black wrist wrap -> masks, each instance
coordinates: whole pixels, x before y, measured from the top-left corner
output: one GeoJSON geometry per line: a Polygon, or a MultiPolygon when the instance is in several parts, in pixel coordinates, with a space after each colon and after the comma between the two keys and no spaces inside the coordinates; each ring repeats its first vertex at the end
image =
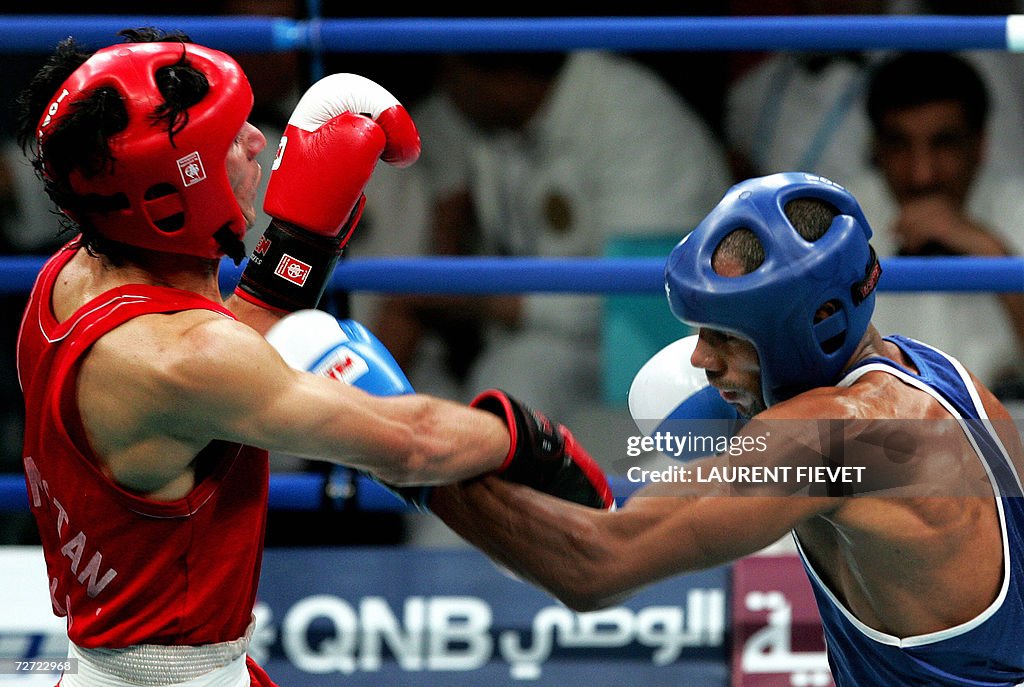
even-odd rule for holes
{"type": "Polygon", "coordinates": [[[505,480],[526,484],[542,489],[566,464],[564,437],[560,426],[556,425],[544,415],[502,392],[482,393],[471,405],[499,416],[509,425],[514,425],[512,454],[500,474],[505,480]]]}
{"type": "Polygon", "coordinates": [[[333,273],[342,250],[341,238],[313,234],[273,219],[255,246],[243,271],[237,288],[268,306],[287,311],[316,308],[333,273]]]}

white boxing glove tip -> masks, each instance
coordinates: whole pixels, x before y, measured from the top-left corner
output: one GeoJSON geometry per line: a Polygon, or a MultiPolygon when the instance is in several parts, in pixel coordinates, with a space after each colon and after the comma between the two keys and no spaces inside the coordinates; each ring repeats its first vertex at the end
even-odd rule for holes
{"type": "Polygon", "coordinates": [[[691,365],[690,360],[697,343],[697,335],[692,335],[680,339],[664,347],[647,361],[635,375],[628,393],[628,407],[634,420],[664,419],[685,399],[708,385],[704,371],[691,365]]]}
{"type": "Polygon", "coordinates": [[[739,415],[735,408],[726,402],[714,387],[710,386],[703,370],[692,365],[690,361],[698,339],[696,334],[678,340],[663,348],[644,364],[635,376],[628,393],[628,404],[631,415],[639,430],[648,437],[660,432],[683,433],[690,430],[722,432],[730,434],[738,427],[739,415]]]}
{"type": "Polygon", "coordinates": [[[283,318],[267,332],[266,339],[280,354],[289,366],[321,376],[328,377],[378,396],[392,396],[414,392],[410,382],[385,346],[364,325],[352,320],[338,320],[328,313],[315,309],[299,310],[283,318]]]}
{"type": "Polygon", "coordinates": [[[313,132],[329,119],[345,112],[364,114],[375,120],[385,111],[400,104],[398,100],[386,89],[370,79],[352,73],[336,73],[324,77],[312,85],[303,95],[287,123],[303,131],[313,132]]]}
{"type": "Polygon", "coordinates": [[[266,334],[266,339],[281,355],[288,364],[295,369],[308,370],[321,358],[324,352],[340,343],[348,341],[349,337],[342,329],[335,317],[324,311],[316,309],[305,309],[289,314],[273,325],[266,334]]]}

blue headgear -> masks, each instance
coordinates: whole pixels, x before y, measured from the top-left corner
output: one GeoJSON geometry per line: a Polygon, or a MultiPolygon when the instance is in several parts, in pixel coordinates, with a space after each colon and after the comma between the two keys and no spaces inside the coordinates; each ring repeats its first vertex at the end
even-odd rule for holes
{"type": "Polygon", "coordinates": [[[666,265],[666,291],[673,315],[689,324],[732,332],[752,342],[759,354],[764,400],[770,406],[811,388],[835,384],[868,327],[874,306],[874,291],[881,269],[869,241],[872,232],[855,198],[840,186],[824,178],[804,173],[781,173],[742,182],[732,187],[706,218],[672,250],[666,265]],[[748,274],[736,277],[723,277],[712,269],[712,255],[725,236],[741,227],[752,231],[764,246],[765,262],[748,274]],[[784,215],[785,204],[794,199],[818,199],[829,203],[840,211],[825,234],[813,244],[803,239],[784,215]],[[837,312],[815,324],[814,317],[821,306],[831,300],[840,307],[837,312]]]}

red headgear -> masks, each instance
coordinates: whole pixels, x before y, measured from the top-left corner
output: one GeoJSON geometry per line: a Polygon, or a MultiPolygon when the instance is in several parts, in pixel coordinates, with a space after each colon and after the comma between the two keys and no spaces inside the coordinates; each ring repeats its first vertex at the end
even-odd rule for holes
{"type": "Polygon", "coordinates": [[[225,253],[213,236],[224,226],[241,240],[247,225],[231,187],[226,170],[226,155],[253,107],[253,95],[248,80],[237,63],[223,52],[192,44],[173,42],[117,44],[96,52],[64,81],[37,126],[41,149],[45,144],[47,127],[69,109],[70,104],[84,98],[100,87],[112,87],[120,93],[128,115],[128,126],[108,139],[114,161],[109,171],[88,178],[75,170],[69,180],[75,194],[125,195],[129,207],[97,214],[92,218],[99,231],[109,239],[150,250],[217,258],[225,253]],[[210,89],[200,102],[188,109],[188,124],[170,141],[165,120],[159,125],[150,117],[164,100],[154,79],[157,69],[177,63],[185,54],[190,65],[205,74],[210,89]],[[156,222],[183,212],[184,225],[169,231],[161,229],[156,222]],[[167,193],[146,193],[158,185],[167,193]]]}

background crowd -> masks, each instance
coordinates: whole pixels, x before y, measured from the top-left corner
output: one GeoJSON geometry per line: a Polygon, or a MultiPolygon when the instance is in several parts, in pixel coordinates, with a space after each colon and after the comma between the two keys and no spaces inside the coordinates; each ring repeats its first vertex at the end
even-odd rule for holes
{"type": "MultiPolygon", "coordinates": [[[[347,258],[396,255],[597,256],[671,246],[705,215],[734,181],[778,171],[807,171],[829,177],[855,193],[873,227],[879,257],[902,255],[1021,255],[1024,242],[1024,56],[996,50],[949,54],[733,52],[326,54],[322,72],[353,71],[382,83],[410,109],[424,142],[421,160],[401,173],[381,166],[367,190],[368,204],[347,258]]],[[[393,352],[417,390],[466,401],[485,386],[502,388],[568,424],[612,474],[618,446],[611,442],[632,430],[625,404],[626,388],[608,388],[607,298],[593,295],[549,294],[457,297],[333,293],[321,307],[366,323],[393,352]]],[[[942,294],[880,295],[875,317],[880,329],[922,338],[961,358],[1007,403],[1024,398],[1024,304],[1018,294],[942,294]]],[[[3,108],[0,165],[0,254],[43,255],[65,240],[30,167],[10,139],[10,108],[3,108]]],[[[1017,2],[750,0],[703,0],[687,3],[687,16],[735,15],[910,14],[1004,15],[1021,12],[1017,2]]],[[[280,131],[313,72],[310,56],[301,53],[255,51],[235,55],[250,77],[257,101],[251,119],[270,140],[262,165],[266,177],[280,131]]],[[[303,513],[272,512],[267,544],[406,542],[418,525],[396,514],[362,514],[340,509],[316,515],[320,527],[302,527],[303,513]]],[[[21,398],[14,372],[14,341],[25,296],[4,296],[0,332],[0,474],[20,471],[21,398]]],[[[201,14],[268,15],[306,18],[307,6],[298,0],[224,0],[204,5],[201,14]]],[[[41,58],[31,55],[6,55],[0,102],[10,103],[41,58]]],[[[35,535],[30,520],[5,513],[0,519],[0,543],[30,543],[35,535]]],[[[274,456],[274,470],[313,469],[293,456],[274,456]]],[[[105,3],[104,14],[138,14],[137,3],[105,3]]],[[[157,2],[146,5],[151,15],[182,14],[157,2]]],[[[81,12],[59,1],[42,10],[54,14],[81,12]]],[[[631,6],[628,15],[663,15],[664,10],[631,6]]],[[[322,16],[355,16],[328,5],[322,16]]]]}

